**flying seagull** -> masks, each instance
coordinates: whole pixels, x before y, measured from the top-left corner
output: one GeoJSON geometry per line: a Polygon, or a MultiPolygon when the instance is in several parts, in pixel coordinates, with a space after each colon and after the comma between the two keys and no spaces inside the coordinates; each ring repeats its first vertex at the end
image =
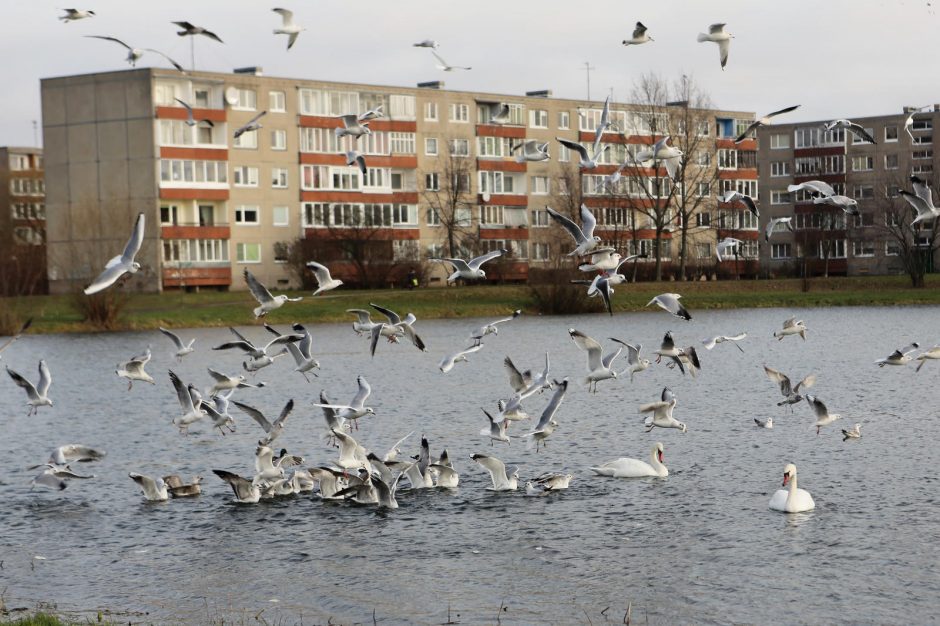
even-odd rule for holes
{"type": "Polygon", "coordinates": [[[179,71],[185,73],[184,67],[164,53],[155,49],[145,48],[141,49],[132,47],[116,37],[110,36],[86,35],[89,38],[96,38],[117,43],[125,48],[128,52],[126,60],[131,66],[136,66],[136,62],[143,56],[144,52],[152,52],[161,56],[165,59],[179,71]]]}
{"type": "Polygon", "coordinates": [[[357,138],[363,135],[371,134],[371,130],[369,127],[368,120],[362,120],[358,114],[347,114],[339,117],[343,125],[342,129],[339,127],[335,128],[334,132],[337,138],[341,138],[348,135],[357,138]]]}
{"type": "Polygon", "coordinates": [[[888,365],[903,366],[910,362],[913,358],[911,355],[914,351],[920,347],[916,341],[903,348],[897,349],[887,357],[874,361],[881,367],[888,365]]]}
{"type": "Polygon", "coordinates": [[[131,236],[122,254],[109,260],[104,269],[84,291],[87,296],[101,291],[111,286],[120,278],[126,274],[132,274],[137,272],[142,265],[134,260],[143,243],[145,224],[145,215],[142,211],[138,216],[131,236]]]}
{"type": "Polygon", "coordinates": [[[430,48],[435,49],[439,47],[439,43],[437,41],[429,39],[424,40],[413,44],[413,47],[430,48]]]}
{"type": "Polygon", "coordinates": [[[34,385],[18,373],[8,367],[6,368],[7,372],[13,380],[15,384],[25,390],[28,398],[27,405],[30,407],[27,414],[28,416],[37,413],[40,406],[54,406],[51,400],[48,396],[48,390],[51,384],[51,374],[46,364],[45,360],[40,360],[38,365],[39,375],[38,384],[34,385]]]}
{"type": "Polygon", "coordinates": [[[925,181],[914,175],[909,177],[915,193],[908,192],[907,190],[900,190],[901,196],[907,201],[917,214],[914,220],[910,225],[912,227],[921,222],[926,221],[931,221],[940,215],[940,209],[934,206],[932,198],[932,191],[925,181]]]}
{"type": "Polygon", "coordinates": [[[614,360],[622,353],[623,347],[618,348],[604,357],[601,344],[591,337],[571,327],[568,331],[569,335],[578,347],[587,353],[587,363],[588,375],[583,381],[589,389],[596,393],[598,382],[609,379],[616,379],[618,374],[612,367],[614,360]]]}
{"type": "Polygon", "coordinates": [[[712,350],[718,343],[730,342],[743,353],[743,348],[740,347],[737,342],[747,337],[746,331],[734,336],[727,336],[721,335],[701,340],[706,350],[712,350]]]}
{"type": "Polygon", "coordinates": [[[803,400],[803,396],[799,393],[801,389],[805,390],[813,386],[816,381],[816,376],[813,374],[808,375],[793,386],[788,376],[777,370],[770,368],[765,365],[763,366],[765,373],[770,380],[778,384],[781,392],[785,399],[777,404],[777,406],[790,405],[797,403],[803,400]]]}
{"type": "Polygon", "coordinates": [[[929,104],[925,106],[917,107],[910,111],[906,117],[903,124],[905,132],[907,133],[910,138],[912,145],[914,141],[914,137],[911,131],[913,126],[914,117],[917,113],[930,106],[929,104]]]}
{"type": "Polygon", "coordinates": [[[818,436],[821,427],[832,423],[842,417],[840,414],[830,413],[824,403],[816,397],[811,395],[807,395],[806,400],[810,405],[818,419],[814,425],[816,427],[818,436]]]}
{"type": "Polygon", "coordinates": [[[657,161],[662,163],[666,169],[670,178],[674,180],[677,176],[683,154],[683,150],[667,145],[671,138],[671,135],[666,135],[656,142],[651,148],[637,152],[634,156],[634,161],[640,163],[651,161],[655,164],[657,161]]]}
{"type": "Polygon", "coordinates": [[[262,317],[271,311],[281,307],[286,302],[293,302],[302,301],[302,297],[291,298],[285,295],[273,296],[269,290],[261,283],[260,283],[248,269],[244,269],[244,278],[253,297],[258,301],[260,306],[256,307],[253,311],[256,318],[262,317]]]}
{"type": "Polygon", "coordinates": [[[770,220],[765,228],[765,242],[769,242],[770,237],[778,224],[783,224],[788,231],[793,232],[794,230],[792,223],[792,217],[777,217],[770,220]]]}
{"type": "Polygon", "coordinates": [[[622,41],[622,45],[626,46],[643,44],[655,40],[647,34],[647,27],[638,21],[635,26],[635,28],[630,39],[626,39],[622,41]]]}
{"type": "Polygon", "coordinates": [[[336,288],[342,285],[344,281],[337,279],[333,279],[327,267],[315,261],[309,261],[305,265],[313,271],[318,283],[318,289],[312,294],[315,296],[322,292],[325,292],[336,288]]]}
{"type": "Polygon", "coordinates": [[[710,25],[708,33],[698,33],[697,42],[714,42],[718,44],[720,56],[720,63],[723,71],[727,63],[730,45],[730,41],[734,36],[729,32],[725,31],[725,23],[717,23],[710,25]]]}
{"type": "Polygon", "coordinates": [[[827,132],[835,128],[843,128],[848,130],[857,138],[872,144],[877,144],[876,140],[868,133],[866,129],[858,124],[847,119],[836,119],[824,124],[824,130],[827,132]]]}
{"type": "Polygon", "coordinates": [[[469,261],[456,258],[448,258],[432,259],[439,261],[447,262],[453,265],[454,271],[447,279],[447,283],[453,283],[459,278],[466,280],[486,280],[486,274],[484,270],[480,269],[483,264],[489,261],[508,253],[508,250],[503,249],[499,249],[474,258],[469,261]]]}
{"type": "Polygon", "coordinates": [[[744,241],[731,237],[726,237],[716,245],[716,255],[719,263],[725,260],[725,254],[730,248],[735,248],[744,241]]]}
{"type": "Polygon", "coordinates": [[[286,420],[293,409],[294,405],[293,399],[289,399],[283,408],[278,418],[272,422],[267,419],[261,411],[249,405],[234,401],[233,404],[251,417],[265,432],[266,436],[259,441],[259,446],[269,446],[283,431],[286,420]]]}
{"type": "Polygon", "coordinates": [[[172,340],[178,351],[174,354],[178,362],[181,362],[184,356],[193,352],[194,350],[193,345],[195,341],[195,338],[191,339],[188,344],[184,344],[180,337],[171,331],[159,326],[158,330],[172,340]]]}
{"type": "Polygon", "coordinates": [[[649,306],[654,303],[664,310],[684,320],[689,321],[692,319],[690,314],[682,305],[679,301],[682,295],[674,293],[664,293],[653,298],[646,306],[649,306]]]}
{"type": "Polygon", "coordinates": [[[178,98],[174,98],[187,112],[187,119],[185,123],[190,127],[195,126],[198,124],[205,124],[210,127],[214,127],[214,123],[209,119],[205,118],[197,121],[194,117],[194,113],[192,107],[184,101],[178,98]]]}
{"type": "Polygon", "coordinates": [[[735,190],[729,190],[722,196],[722,202],[727,203],[732,203],[738,201],[740,201],[746,205],[748,209],[755,217],[759,218],[759,210],[753,198],[748,195],[739,192],[735,190]]]}
{"type": "Polygon", "coordinates": [[[281,8],[275,8],[271,10],[281,15],[282,20],[282,24],[281,28],[276,29],[272,32],[275,34],[284,34],[289,35],[287,47],[288,51],[293,46],[298,36],[304,29],[294,22],[293,17],[293,12],[289,10],[281,8]]]}
{"type": "Polygon", "coordinates": [[[225,43],[216,34],[202,27],[194,25],[187,21],[180,21],[171,23],[179,27],[183,30],[176,32],[180,36],[188,36],[203,35],[220,43],[225,43]]]}
{"type": "Polygon", "coordinates": [[[128,390],[132,390],[132,384],[134,380],[155,384],[154,380],[144,369],[146,365],[152,358],[151,349],[149,346],[143,354],[135,356],[127,362],[118,364],[118,368],[115,373],[119,377],[128,379],[128,390]]]}
{"type": "Polygon", "coordinates": [[[498,325],[504,323],[511,321],[515,319],[522,314],[522,310],[515,310],[511,316],[490,322],[473,330],[470,336],[470,340],[476,343],[474,344],[479,345],[484,337],[490,334],[498,335],[498,325]]]}
{"type": "Polygon", "coordinates": [[[367,172],[367,166],[365,156],[360,152],[356,150],[351,150],[346,153],[346,165],[351,166],[356,166],[365,178],[367,172]]]}
{"type": "Polygon", "coordinates": [[[432,48],[431,49],[432,54],[438,62],[437,66],[436,64],[437,69],[447,72],[450,72],[456,70],[470,70],[473,68],[466,66],[454,66],[450,65],[432,48]]]}
{"type": "Polygon", "coordinates": [[[58,18],[65,23],[92,17],[96,15],[95,11],[91,10],[83,10],[71,8],[67,9],[61,9],[66,12],[58,18]]]}
{"type": "Polygon", "coordinates": [[[246,132],[251,132],[259,130],[263,126],[257,121],[266,114],[266,110],[257,114],[246,123],[234,131],[234,137],[236,139],[246,132]]]}
{"type": "Polygon", "coordinates": [[[794,316],[784,321],[782,330],[773,332],[773,336],[781,340],[786,336],[799,334],[804,341],[806,339],[805,334],[807,330],[803,320],[797,320],[794,316]]]}
{"type": "Polygon", "coordinates": [[[548,142],[541,143],[535,140],[527,140],[510,148],[510,152],[516,152],[521,148],[520,154],[516,155],[515,159],[516,163],[537,162],[549,160],[550,156],[548,150],[549,146],[548,142]]]}
{"type": "Polygon", "coordinates": [[[439,363],[439,368],[442,373],[447,373],[452,370],[457,362],[468,362],[466,356],[483,348],[482,342],[477,344],[460,350],[457,352],[449,354],[444,356],[439,363]]]}
{"type": "Polygon", "coordinates": [[[580,211],[582,226],[578,226],[574,221],[548,206],[546,207],[547,213],[564,227],[574,239],[577,246],[566,256],[574,256],[586,254],[594,249],[600,244],[601,240],[599,236],[594,235],[597,220],[585,204],[581,204],[580,211]]]}
{"type": "Polygon", "coordinates": [[[557,141],[568,149],[578,153],[579,157],[579,167],[585,169],[594,169],[597,165],[602,154],[610,148],[609,144],[602,147],[595,142],[592,153],[593,154],[589,154],[588,149],[580,143],[557,137],[557,141]]]}
{"type": "Polygon", "coordinates": [[[768,125],[773,117],[793,111],[800,107],[800,105],[794,105],[768,114],[756,120],[749,125],[746,130],[739,135],[734,141],[735,144],[738,144],[745,140],[752,131],[755,131],[762,126],[768,125]]]}
{"type": "MultiPolygon", "coordinates": [[[[371,306],[387,317],[388,323],[383,325],[387,328],[393,331],[395,336],[407,336],[418,349],[422,351],[427,351],[425,344],[417,333],[413,330],[413,325],[416,320],[415,316],[410,313],[403,319],[396,313],[389,309],[370,303],[371,306]]],[[[372,354],[374,355],[375,347],[377,340],[377,336],[381,334],[381,325],[376,325],[372,330],[372,354]]]]}

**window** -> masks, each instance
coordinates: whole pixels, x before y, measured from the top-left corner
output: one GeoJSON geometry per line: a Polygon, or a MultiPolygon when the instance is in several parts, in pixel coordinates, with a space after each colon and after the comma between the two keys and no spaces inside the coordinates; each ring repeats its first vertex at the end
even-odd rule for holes
{"type": "Polygon", "coordinates": [[[246,243],[240,242],[236,244],[236,261],[239,263],[261,263],[261,247],[259,243],[246,243]]]}
{"type": "Polygon", "coordinates": [[[274,112],[286,112],[286,96],[285,92],[279,91],[271,91],[269,94],[269,111],[274,112]]]}
{"type": "Polygon", "coordinates": [[[819,242],[818,251],[818,257],[820,258],[839,259],[846,258],[846,241],[841,239],[837,240],[825,240],[819,242]]]}
{"type": "Polygon", "coordinates": [[[698,182],[697,184],[696,193],[697,197],[702,198],[708,197],[711,195],[710,182],[698,182]]]}
{"type": "MultiPolygon", "coordinates": [[[[512,194],[524,194],[525,190],[517,187],[517,181],[515,177],[508,173],[496,171],[479,171],[479,189],[480,193],[512,194]]],[[[518,187],[525,187],[523,178],[519,183],[518,187]]]]}
{"type": "Polygon", "coordinates": [[[858,172],[861,171],[872,171],[874,160],[872,156],[853,156],[851,159],[852,171],[858,172]]]}
{"type": "Polygon", "coordinates": [[[504,212],[504,207],[495,205],[484,205],[480,207],[480,225],[501,226],[505,225],[504,212]]]}
{"type": "Polygon", "coordinates": [[[425,154],[429,156],[434,156],[438,155],[438,143],[437,138],[431,137],[427,137],[425,140],[425,154]]]}
{"type": "Polygon", "coordinates": [[[449,151],[452,156],[459,157],[466,157],[470,156],[469,144],[469,140],[465,139],[453,139],[448,142],[449,146],[449,151]]]}
{"type": "Polygon", "coordinates": [[[790,163],[786,161],[778,161],[776,162],[771,162],[771,177],[782,177],[790,175],[790,163]]]}
{"type": "Polygon", "coordinates": [[[275,242],[272,247],[274,262],[280,264],[287,263],[289,259],[290,249],[290,243],[286,242],[275,242]]]}
{"type": "Polygon", "coordinates": [[[898,126],[886,126],[884,130],[884,142],[898,142],[898,126]]]}
{"type": "Polygon", "coordinates": [[[898,170],[899,166],[898,154],[888,154],[884,155],[884,170],[898,170]]]}
{"type": "Polygon", "coordinates": [[[487,136],[477,137],[478,149],[478,156],[483,157],[506,157],[510,156],[512,147],[512,138],[506,138],[487,136]]]}
{"type": "Polygon", "coordinates": [[[874,226],[874,214],[869,211],[867,212],[861,212],[857,215],[854,216],[854,227],[870,227],[874,226]]]}
{"type": "Polygon", "coordinates": [[[426,102],[424,110],[424,117],[425,121],[438,121],[438,106],[436,102],[426,102]]]}
{"type": "Polygon", "coordinates": [[[535,195],[545,195],[550,193],[550,179],[546,176],[533,176],[530,178],[531,182],[531,193],[535,195]]]}
{"type": "Polygon", "coordinates": [[[326,91],[317,89],[309,89],[305,88],[298,91],[300,110],[301,115],[338,116],[360,112],[359,92],[326,91]]]}
{"type": "Polygon", "coordinates": [[[429,226],[441,226],[441,220],[440,215],[436,209],[432,207],[429,207],[426,212],[426,221],[429,226]]]}
{"type": "Polygon", "coordinates": [[[288,188],[288,169],[284,168],[276,168],[272,168],[272,188],[288,188]]]}
{"type": "Polygon", "coordinates": [[[918,150],[912,152],[912,160],[917,160],[932,159],[933,157],[932,150],[918,150]]]}
{"type": "Polygon", "coordinates": [[[273,217],[272,226],[289,226],[289,207],[285,206],[274,206],[272,209],[272,219],[273,217]]]}
{"type": "Polygon", "coordinates": [[[565,111],[558,112],[558,129],[570,129],[570,116],[569,112],[565,111]]]}
{"type": "Polygon", "coordinates": [[[258,206],[249,206],[241,205],[236,207],[235,212],[235,223],[245,225],[255,225],[259,224],[259,216],[260,210],[258,206]]]}
{"type": "Polygon", "coordinates": [[[271,131],[271,150],[287,150],[287,137],[286,130],[276,129],[271,131]]]}
{"type": "MultiPolygon", "coordinates": [[[[871,143],[864,139],[858,137],[851,133],[850,134],[852,137],[852,141],[853,145],[862,145],[866,144],[871,145],[871,143]]],[[[863,130],[870,136],[874,137],[874,133],[873,128],[867,127],[863,130]]]]}
{"type": "Polygon", "coordinates": [[[207,187],[223,187],[227,185],[227,161],[199,161],[168,159],[160,159],[160,174],[161,186],[190,186],[194,183],[207,187]]]}
{"type": "Polygon", "coordinates": [[[28,245],[43,245],[43,235],[41,231],[32,227],[27,226],[13,227],[13,235],[16,243],[28,245]]]}
{"type": "Polygon", "coordinates": [[[440,186],[439,173],[434,172],[426,174],[425,188],[429,191],[436,191],[440,190],[440,186]]]}
{"type": "Polygon", "coordinates": [[[27,155],[19,155],[11,154],[9,158],[10,166],[10,170],[20,171],[29,169],[29,160],[27,155]]]}
{"type": "Polygon", "coordinates": [[[703,167],[707,167],[711,165],[712,160],[712,156],[710,152],[704,151],[698,151],[695,155],[695,161],[697,165],[703,167]]]}
{"type": "Polygon", "coordinates": [[[416,100],[414,96],[408,95],[399,95],[393,94],[389,96],[389,106],[390,116],[394,119],[401,119],[414,120],[415,116],[416,100]]]}
{"type": "Polygon", "coordinates": [[[174,205],[160,206],[160,221],[161,225],[178,225],[178,207],[174,205]]]}
{"type": "Polygon", "coordinates": [[[530,115],[529,126],[533,128],[548,128],[548,111],[535,109],[530,111],[530,115]]]}
{"type": "Polygon", "coordinates": [[[570,159],[570,149],[562,144],[558,144],[558,158],[559,162],[568,162],[570,159]]]}
{"type": "Polygon", "coordinates": [[[792,255],[792,245],[789,243],[776,243],[771,245],[771,259],[789,259],[792,255]]]}
{"type": "Polygon", "coordinates": [[[543,209],[537,209],[532,212],[532,227],[548,227],[550,224],[550,220],[549,215],[547,211],[543,209]]]}
{"type": "Polygon", "coordinates": [[[770,136],[770,149],[787,149],[790,147],[789,136],[785,134],[775,134],[770,136]]]}
{"type": "Polygon", "coordinates": [[[258,133],[257,131],[249,131],[242,134],[233,140],[233,147],[245,149],[256,149],[258,145],[257,139],[258,133]]]}
{"type": "Polygon", "coordinates": [[[699,243],[695,245],[696,258],[703,259],[708,259],[712,258],[712,245],[709,243],[699,243]]]}
{"type": "Polygon", "coordinates": [[[929,174],[933,172],[932,163],[927,163],[923,164],[912,164],[912,174],[929,174]]]}
{"type": "Polygon", "coordinates": [[[873,185],[853,185],[853,199],[874,199],[874,189],[873,185]]]}
{"type": "Polygon", "coordinates": [[[910,130],[915,131],[932,130],[932,119],[915,119],[910,130]]]}
{"type": "Polygon", "coordinates": [[[875,244],[873,241],[855,240],[852,245],[853,251],[852,253],[854,257],[873,257],[875,253],[875,244]]]}
{"type": "Polygon", "coordinates": [[[891,184],[893,185],[887,185],[885,189],[885,198],[896,198],[900,196],[900,187],[897,185],[891,184]]]}
{"type": "Polygon", "coordinates": [[[786,191],[782,190],[771,190],[770,195],[770,203],[773,205],[787,204],[791,202],[790,194],[786,191]]]}
{"type": "Polygon", "coordinates": [[[238,96],[236,104],[231,107],[236,110],[256,110],[256,92],[253,90],[236,88],[238,96]]]}
{"type": "Polygon", "coordinates": [[[407,132],[392,132],[389,134],[390,152],[396,154],[416,154],[415,133],[407,132]]]}
{"type": "Polygon", "coordinates": [[[885,256],[898,256],[900,253],[900,246],[898,242],[890,240],[885,242],[885,256]]]}
{"type": "Polygon", "coordinates": [[[531,259],[534,261],[546,261],[550,259],[550,245],[547,243],[532,242],[530,245],[531,249],[531,259]]]}
{"type": "Polygon", "coordinates": [[[720,149],[718,152],[718,165],[719,169],[737,169],[737,150],[731,149],[720,149]]]}
{"type": "Polygon", "coordinates": [[[247,166],[237,166],[233,168],[233,185],[238,186],[243,186],[258,187],[258,168],[247,166]]]}
{"type": "Polygon", "coordinates": [[[453,122],[469,122],[469,105],[465,104],[449,104],[449,119],[453,122]]]}

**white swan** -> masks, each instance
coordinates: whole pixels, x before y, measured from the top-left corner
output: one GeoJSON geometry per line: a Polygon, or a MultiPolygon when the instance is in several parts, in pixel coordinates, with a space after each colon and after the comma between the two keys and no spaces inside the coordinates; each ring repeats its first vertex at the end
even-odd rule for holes
{"type": "Polygon", "coordinates": [[[666,477],[669,473],[663,462],[663,456],[664,448],[662,443],[658,442],[652,446],[650,454],[650,463],[630,458],[621,458],[607,462],[598,467],[589,468],[598,475],[619,478],[658,477],[666,477]]]}
{"type": "Polygon", "coordinates": [[[783,487],[789,485],[789,489],[780,489],[775,492],[769,503],[769,508],[780,512],[791,513],[810,511],[816,507],[811,495],[807,490],[797,488],[797,467],[791,463],[785,467],[784,474],[783,487]]]}

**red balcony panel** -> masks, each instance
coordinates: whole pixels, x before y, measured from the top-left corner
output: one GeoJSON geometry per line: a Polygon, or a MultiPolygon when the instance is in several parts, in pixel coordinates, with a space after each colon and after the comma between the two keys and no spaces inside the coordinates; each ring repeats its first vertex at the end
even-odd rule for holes
{"type": "Polygon", "coordinates": [[[494,171],[517,172],[527,172],[527,162],[519,163],[512,159],[491,159],[477,158],[477,169],[481,171],[494,171]]]}
{"type": "Polygon", "coordinates": [[[185,225],[161,225],[161,239],[230,239],[230,226],[207,226],[185,225]]]}
{"type": "Polygon", "coordinates": [[[479,236],[481,240],[492,240],[496,239],[515,240],[528,240],[530,235],[527,227],[507,227],[503,228],[493,227],[485,227],[481,226],[479,229],[479,236]]]}
{"type": "Polygon", "coordinates": [[[416,121],[409,121],[382,119],[376,119],[369,122],[370,129],[378,131],[395,132],[416,132],[416,121]]]}
{"type": "Polygon", "coordinates": [[[735,149],[741,151],[757,151],[757,143],[755,139],[751,138],[746,139],[736,145],[733,138],[718,138],[716,141],[716,149],[735,149]]]}
{"type": "Polygon", "coordinates": [[[299,124],[301,127],[322,128],[339,128],[343,126],[342,122],[338,117],[314,116],[301,115],[299,118],[299,124]]]}
{"type": "Polygon", "coordinates": [[[478,124],[476,127],[476,135],[481,136],[504,137],[522,139],[526,138],[526,128],[518,126],[509,126],[485,124],[478,124]]]}
{"type": "Polygon", "coordinates": [[[491,193],[489,200],[484,201],[481,195],[478,198],[478,204],[485,204],[511,206],[522,206],[524,207],[528,205],[528,197],[525,195],[492,194],[491,193]]]}
{"type": "Polygon", "coordinates": [[[316,202],[374,203],[387,203],[418,204],[418,192],[395,192],[390,194],[353,192],[349,191],[327,191],[301,191],[301,201],[316,202]]]}
{"type": "Polygon", "coordinates": [[[178,268],[165,266],[162,270],[163,288],[199,286],[226,286],[232,284],[232,275],[230,267],[186,267],[178,268]]]}
{"type": "Polygon", "coordinates": [[[753,241],[761,239],[759,231],[729,229],[722,229],[720,228],[716,230],[718,239],[722,239],[726,237],[731,237],[745,241],[753,241]]]}
{"type": "Polygon", "coordinates": [[[160,188],[160,198],[172,200],[229,200],[229,189],[205,189],[183,188],[160,188]]]}
{"type": "MultiPolygon", "coordinates": [[[[207,119],[216,122],[226,122],[226,109],[215,109],[193,108],[193,116],[195,120],[207,119]]],[[[162,119],[172,119],[185,120],[189,118],[186,109],[182,107],[156,106],[156,117],[162,119]]]]}
{"type": "Polygon", "coordinates": [[[829,147],[815,147],[794,149],[793,153],[794,157],[826,156],[831,155],[843,155],[846,151],[844,146],[833,146],[829,147]]]}
{"type": "Polygon", "coordinates": [[[721,170],[718,171],[718,179],[733,179],[735,180],[748,179],[758,180],[758,174],[756,168],[741,168],[743,169],[721,170]]]}
{"type": "MultiPolygon", "coordinates": [[[[367,167],[386,167],[404,169],[413,169],[417,168],[417,157],[412,155],[371,156],[365,155],[367,167]]],[[[340,154],[320,153],[300,153],[300,163],[304,164],[327,165],[341,166],[346,165],[346,160],[345,155],[340,154]]]]}
{"type": "Polygon", "coordinates": [[[177,159],[214,160],[221,160],[223,161],[228,159],[228,150],[220,148],[204,148],[172,147],[160,147],[160,158],[177,159]]]}
{"type": "Polygon", "coordinates": [[[362,231],[369,231],[371,240],[391,241],[396,240],[420,240],[420,230],[416,228],[382,228],[376,229],[374,235],[368,227],[361,230],[340,228],[323,228],[307,227],[304,231],[305,238],[312,239],[339,240],[351,238],[362,238],[362,231]]]}

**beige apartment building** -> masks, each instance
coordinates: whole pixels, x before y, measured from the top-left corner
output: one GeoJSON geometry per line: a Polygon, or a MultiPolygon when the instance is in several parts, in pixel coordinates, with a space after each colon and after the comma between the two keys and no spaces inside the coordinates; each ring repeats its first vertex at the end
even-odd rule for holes
{"type": "MultiPolygon", "coordinates": [[[[558,181],[561,168],[577,168],[577,159],[554,140],[557,136],[590,145],[604,103],[552,98],[547,91],[528,95],[485,94],[445,90],[439,83],[410,88],[269,77],[254,67],[230,73],[195,72],[184,74],[162,69],[142,69],[44,79],[41,85],[46,164],[50,290],[57,293],[76,290],[93,278],[107,259],[122,251],[138,211],[147,214],[146,239],[138,258],[144,268],[130,279],[128,288],[145,291],[184,288],[244,289],[241,273],[246,267],[273,290],[299,286],[289,252],[297,244],[347,282],[363,282],[357,250],[370,249],[368,261],[389,266],[381,281],[398,283],[406,271],[420,265],[429,283],[441,283],[447,269],[426,259],[449,253],[449,232],[459,230],[457,250],[466,255],[503,247],[512,253],[489,273],[504,280],[526,280],[531,268],[544,267],[564,252],[544,207],[573,192],[558,181]],[[370,122],[371,134],[356,139],[336,136],[340,116],[381,107],[385,115],[370,122]],[[512,147],[527,139],[548,143],[551,161],[518,163],[512,147]],[[367,174],[346,164],[345,152],[354,148],[366,156],[367,174]],[[262,128],[233,140],[234,131],[263,111],[262,128]],[[509,106],[509,118],[495,123],[491,117],[503,103],[509,106]],[[187,125],[187,115],[177,98],[192,105],[196,125],[187,125]],[[437,208],[449,203],[453,220],[437,208]]],[[[695,255],[710,263],[718,230],[709,227],[721,212],[723,225],[748,242],[739,258],[756,266],[758,226],[741,207],[718,207],[719,192],[731,187],[757,195],[756,143],[751,139],[736,147],[731,139],[755,117],[750,112],[708,111],[700,130],[714,156],[700,162],[715,169],[714,180],[686,192],[705,198],[695,232],[695,255]]],[[[653,141],[654,132],[632,104],[611,105],[616,131],[605,134],[603,141],[611,146],[596,169],[579,173],[581,199],[598,213],[598,231],[606,240],[620,239],[629,220],[631,250],[650,252],[653,233],[648,219],[610,208],[612,193],[601,181],[629,156],[653,141]]],[[[632,182],[617,197],[643,203],[644,194],[632,182]]],[[[666,246],[662,255],[674,260],[677,248],[666,246]]],[[[667,242],[676,235],[672,224],[661,237],[667,242]]]]}
{"type": "Polygon", "coordinates": [[[46,290],[45,251],[45,184],[42,148],[28,147],[0,147],[0,296],[41,293],[46,290]]]}
{"type": "MultiPolygon", "coordinates": [[[[934,173],[938,166],[933,152],[932,137],[934,125],[940,121],[940,104],[915,114],[909,133],[905,131],[905,122],[911,110],[906,108],[896,114],[853,119],[877,141],[876,145],[857,138],[845,129],[824,130],[825,120],[767,126],[760,129],[758,156],[761,197],[761,229],[774,217],[793,216],[794,232],[776,229],[768,243],[761,246],[761,266],[772,275],[799,274],[804,263],[809,274],[852,275],[900,273],[904,271],[897,241],[888,228],[891,219],[913,220],[914,214],[900,195],[898,190],[913,190],[908,178],[913,174],[933,185],[936,180],[934,173]],[[810,196],[802,192],[788,194],[787,186],[810,180],[821,180],[831,185],[838,193],[857,200],[860,216],[848,216],[840,209],[814,204],[810,196]]],[[[925,249],[925,265],[932,273],[935,261],[927,249],[933,224],[923,224],[918,238],[925,249]]]]}

